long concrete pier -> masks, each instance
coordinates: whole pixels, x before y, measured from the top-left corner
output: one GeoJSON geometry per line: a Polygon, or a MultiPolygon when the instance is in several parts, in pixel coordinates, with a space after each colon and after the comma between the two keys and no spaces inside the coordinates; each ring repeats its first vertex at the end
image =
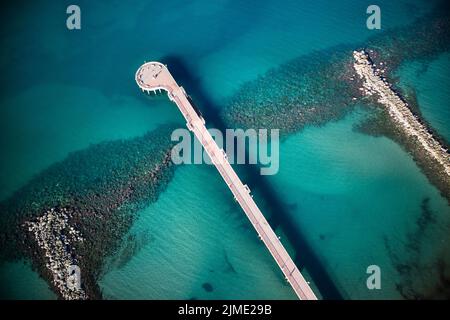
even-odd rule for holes
{"type": "Polygon", "coordinates": [[[225,151],[218,146],[208,131],[205,125],[205,121],[200,112],[193,104],[183,88],[176,83],[166,66],[158,62],[147,62],[138,69],[135,76],[135,80],[140,88],[146,93],[161,91],[166,91],[170,100],[176,104],[186,120],[187,128],[194,133],[196,137],[201,143],[213,163],[228,186],[237,201],[245,213],[257,232],[259,237],[264,243],[300,300],[317,300],[316,296],[304,278],[273,230],[254,201],[247,185],[243,184],[229,163],[225,151]]]}

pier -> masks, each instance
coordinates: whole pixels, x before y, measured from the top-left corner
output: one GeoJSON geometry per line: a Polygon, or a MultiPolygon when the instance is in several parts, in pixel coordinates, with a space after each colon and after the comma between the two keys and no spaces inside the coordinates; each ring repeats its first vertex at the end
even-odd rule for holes
{"type": "Polygon", "coordinates": [[[171,101],[175,103],[181,112],[185,119],[187,128],[194,133],[196,137],[200,142],[232,193],[255,229],[258,235],[269,251],[299,299],[304,300],[317,300],[317,298],[307,282],[304,278],[277,236],[254,201],[248,186],[242,183],[234,170],[229,163],[225,151],[218,146],[208,131],[205,125],[205,121],[200,112],[191,102],[192,101],[185,91],[184,88],[178,85],[165,65],[158,62],[147,62],[138,69],[135,76],[135,80],[143,92],[150,93],[165,91],[171,101]]]}

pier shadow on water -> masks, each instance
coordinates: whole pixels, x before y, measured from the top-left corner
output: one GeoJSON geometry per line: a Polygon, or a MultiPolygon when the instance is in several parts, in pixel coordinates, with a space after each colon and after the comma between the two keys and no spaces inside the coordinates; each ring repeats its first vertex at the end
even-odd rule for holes
{"type": "MultiPolygon", "coordinates": [[[[252,165],[240,165],[247,178],[246,182],[250,187],[257,186],[259,191],[264,198],[271,213],[270,225],[275,229],[278,226],[282,226],[284,232],[296,251],[295,263],[301,269],[306,268],[324,299],[339,300],[343,298],[331,277],[311,247],[303,234],[281,200],[277,197],[277,192],[267,180],[265,176],[260,175],[260,167],[252,165]]],[[[161,62],[167,65],[169,70],[179,85],[183,86],[188,94],[192,96],[194,101],[199,106],[207,124],[212,124],[223,133],[227,127],[224,121],[219,115],[219,111],[203,88],[201,82],[201,78],[195,75],[181,57],[175,56],[167,56],[162,58],[161,62]]]]}

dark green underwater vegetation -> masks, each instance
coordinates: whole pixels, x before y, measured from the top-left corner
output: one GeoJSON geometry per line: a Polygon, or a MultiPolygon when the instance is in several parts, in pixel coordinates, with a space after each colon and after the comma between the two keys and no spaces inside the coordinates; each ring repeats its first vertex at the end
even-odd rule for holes
{"type": "MultiPolygon", "coordinates": [[[[406,299],[448,299],[450,296],[450,277],[449,266],[443,257],[447,254],[441,251],[438,259],[431,264],[423,261],[422,257],[426,254],[428,249],[424,245],[426,238],[433,235],[437,228],[444,227],[437,224],[436,213],[430,209],[430,198],[423,198],[421,205],[421,214],[415,222],[414,229],[406,235],[406,240],[402,244],[402,249],[409,253],[407,258],[400,258],[390,244],[393,239],[387,236],[383,240],[390,259],[399,275],[401,275],[396,283],[396,287],[400,294],[406,299]]],[[[438,250],[445,250],[445,248],[441,248],[438,250]]]]}
{"type": "MultiPolygon", "coordinates": [[[[101,293],[97,283],[107,257],[116,252],[121,246],[122,240],[135,219],[138,210],[155,201],[172,177],[173,170],[169,155],[172,145],[170,135],[174,128],[170,126],[164,126],[141,137],[128,140],[109,141],[93,145],[86,149],[69,154],[66,159],[52,165],[35,177],[26,185],[0,204],[1,220],[1,230],[7,232],[0,235],[1,260],[28,258],[39,274],[51,284],[52,276],[46,267],[42,250],[37,247],[35,240],[23,225],[24,221],[31,221],[51,208],[65,208],[70,214],[69,224],[80,232],[85,241],[76,243],[76,260],[83,273],[83,287],[90,298],[101,298],[101,293]]],[[[132,239],[128,239],[124,250],[135,249],[132,239]]],[[[55,287],[51,285],[52,289],[56,292],[55,287]]]]}

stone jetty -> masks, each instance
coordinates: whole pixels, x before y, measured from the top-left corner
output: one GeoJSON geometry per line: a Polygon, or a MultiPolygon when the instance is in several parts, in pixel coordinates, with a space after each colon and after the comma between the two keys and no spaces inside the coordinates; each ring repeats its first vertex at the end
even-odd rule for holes
{"type": "Polygon", "coordinates": [[[75,256],[74,243],[83,241],[79,231],[75,230],[69,223],[69,217],[70,213],[66,208],[57,209],[51,208],[41,216],[34,221],[29,221],[25,223],[25,227],[33,234],[38,246],[42,251],[46,261],[46,266],[53,276],[53,285],[59,290],[59,294],[66,300],[82,300],[87,299],[87,295],[82,288],[76,285],[76,281],[81,280],[75,278],[75,275],[70,273],[71,267],[77,265],[77,260],[75,256]]]}
{"type": "Polygon", "coordinates": [[[422,149],[441,166],[446,175],[450,177],[450,157],[447,149],[439,143],[425,126],[421,123],[419,118],[412,113],[407,104],[391,87],[389,83],[382,77],[380,72],[373,65],[368,54],[363,50],[353,52],[354,61],[354,68],[362,81],[363,85],[360,89],[364,95],[369,96],[373,95],[378,98],[377,102],[386,107],[389,115],[395,124],[399,126],[407,136],[413,138],[422,149]]]}

